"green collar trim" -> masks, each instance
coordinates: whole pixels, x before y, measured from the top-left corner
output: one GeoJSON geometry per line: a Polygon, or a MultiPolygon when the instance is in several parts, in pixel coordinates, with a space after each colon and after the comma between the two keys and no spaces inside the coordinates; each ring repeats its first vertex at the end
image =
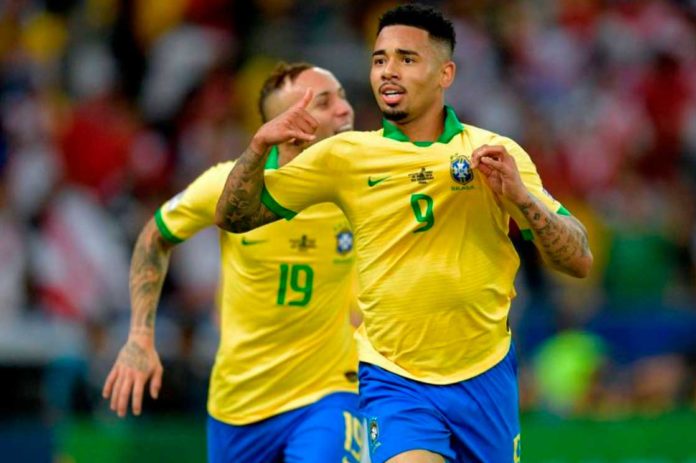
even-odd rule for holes
{"type": "Polygon", "coordinates": [[[264,185],[262,190],[261,197],[261,201],[265,207],[277,215],[286,219],[286,220],[290,220],[295,217],[297,213],[280,205],[271,195],[268,191],[264,185]]]}
{"type": "MultiPolygon", "coordinates": [[[[270,210],[277,215],[288,220],[292,219],[297,213],[282,206],[273,198],[264,185],[261,195],[261,202],[270,210]]],[[[277,170],[279,167],[279,150],[276,144],[271,147],[265,166],[265,170],[277,170]]]]}
{"type": "MultiPolygon", "coordinates": [[[[460,133],[464,130],[464,126],[458,119],[453,109],[449,106],[445,105],[445,116],[444,129],[442,133],[439,137],[436,142],[443,143],[449,143],[453,137],[460,133]]],[[[417,141],[413,142],[393,123],[383,118],[383,137],[392,139],[396,141],[408,142],[420,147],[426,147],[432,145],[433,142],[423,141],[417,141]]]]}
{"type": "Polygon", "coordinates": [[[275,145],[271,147],[265,166],[265,170],[275,170],[279,168],[279,152],[278,147],[275,145]]]}

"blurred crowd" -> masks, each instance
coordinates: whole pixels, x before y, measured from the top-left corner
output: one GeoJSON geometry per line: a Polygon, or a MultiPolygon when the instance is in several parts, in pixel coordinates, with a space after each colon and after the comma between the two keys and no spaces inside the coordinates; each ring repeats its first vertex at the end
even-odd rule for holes
{"type": "MultiPolygon", "coordinates": [[[[394,2],[334,0],[2,0],[0,10],[0,366],[42,368],[38,402],[60,411],[106,411],[99,399],[100,386],[127,334],[129,318],[128,271],[131,248],[140,229],[164,200],[177,193],[208,166],[241,153],[260,122],[256,101],[262,80],[279,59],[309,61],[335,72],[355,107],[357,129],[377,129],[381,121],[368,84],[371,47],[379,14],[394,2]]],[[[458,78],[446,97],[463,121],[513,137],[531,154],[549,191],[587,225],[596,265],[589,280],[575,281],[544,271],[532,246],[510,231],[523,259],[512,315],[521,363],[522,408],[559,414],[612,416],[637,412],[656,413],[683,406],[696,408],[696,77],[696,1],[642,0],[453,0],[437,2],[456,23],[458,78]]],[[[157,344],[166,365],[162,408],[204,411],[207,377],[217,343],[214,302],[218,271],[217,230],[210,229],[176,248],[158,314],[157,344]]]]}

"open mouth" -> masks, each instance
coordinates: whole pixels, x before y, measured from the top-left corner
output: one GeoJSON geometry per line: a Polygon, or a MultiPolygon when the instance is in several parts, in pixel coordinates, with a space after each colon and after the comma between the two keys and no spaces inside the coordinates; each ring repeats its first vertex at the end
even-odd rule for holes
{"type": "Polygon", "coordinates": [[[395,106],[399,104],[403,99],[406,92],[404,88],[397,85],[391,84],[383,84],[380,88],[380,93],[381,97],[385,104],[389,106],[395,106]]]}
{"type": "Polygon", "coordinates": [[[337,134],[353,130],[353,124],[351,123],[346,123],[335,130],[334,134],[337,134]]]}

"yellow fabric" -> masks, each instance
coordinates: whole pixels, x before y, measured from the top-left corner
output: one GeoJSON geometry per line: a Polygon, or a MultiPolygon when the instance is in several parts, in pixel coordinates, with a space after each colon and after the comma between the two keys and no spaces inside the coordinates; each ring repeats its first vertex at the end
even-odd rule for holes
{"type": "Polygon", "coordinates": [[[180,24],[185,14],[188,2],[185,0],[150,0],[146,1],[135,2],[135,28],[138,40],[143,42],[148,48],[154,44],[161,36],[179,24],[180,24]]]}
{"type": "MultiPolygon", "coordinates": [[[[519,263],[519,258],[507,236],[510,217],[477,170],[469,182],[464,179],[471,170],[459,170],[459,182],[453,165],[466,166],[474,149],[484,144],[503,144],[515,158],[527,188],[555,212],[562,206],[544,192],[534,166],[528,155],[511,140],[472,126],[457,130],[443,141],[424,146],[385,137],[384,130],[341,134],[316,144],[279,170],[265,172],[266,205],[277,211],[300,211],[318,201],[333,201],[344,211],[354,230],[360,288],[359,305],[365,319],[357,333],[360,360],[412,379],[434,384],[448,384],[464,380],[484,372],[502,359],[508,351],[511,337],[507,327],[508,310],[514,294],[513,282],[519,263]],[[428,214],[429,200],[432,204],[432,214],[428,214]]],[[[456,128],[458,121],[449,121],[446,125],[456,128]]]]}
{"type": "Polygon", "coordinates": [[[60,55],[64,50],[68,40],[68,31],[64,20],[59,16],[48,13],[41,13],[32,17],[25,26],[22,37],[22,43],[26,50],[32,58],[43,63],[59,58],[60,55]]]}
{"type": "MultiPolygon", "coordinates": [[[[221,340],[211,378],[208,403],[208,412],[218,420],[235,425],[252,423],[314,402],[327,394],[340,391],[357,392],[354,373],[358,367],[352,330],[348,320],[354,285],[354,257],[352,249],[352,235],[346,219],[334,205],[322,204],[310,208],[291,222],[279,221],[245,234],[220,233],[221,259],[221,340]],[[339,247],[338,238],[344,239],[339,247]]],[[[211,168],[197,179],[183,192],[164,204],[158,213],[158,224],[165,237],[183,240],[213,223],[215,206],[233,163],[229,162],[211,168]]]]}
{"type": "MultiPolygon", "coordinates": [[[[514,156],[521,177],[523,182],[531,194],[537,198],[549,209],[554,212],[558,212],[564,215],[568,213],[565,209],[543,186],[535,166],[526,152],[516,143],[509,139],[504,139],[504,144],[508,152],[514,156]]],[[[526,219],[520,210],[508,202],[506,209],[509,210],[513,219],[518,225],[521,230],[531,232],[530,227],[526,219]]]]}

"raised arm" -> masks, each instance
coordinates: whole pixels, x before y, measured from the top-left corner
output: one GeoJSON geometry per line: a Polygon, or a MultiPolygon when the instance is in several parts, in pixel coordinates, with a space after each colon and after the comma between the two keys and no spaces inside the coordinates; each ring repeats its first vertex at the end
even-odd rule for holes
{"type": "Polygon", "coordinates": [[[217,203],[215,221],[220,228],[237,233],[248,231],[281,218],[261,204],[261,195],[264,183],[264,168],[269,149],[273,146],[293,140],[297,143],[312,142],[318,123],[306,110],[313,97],[312,89],[308,89],[301,100],[285,112],[265,124],[256,132],[249,146],[236,162],[228,177],[223,191],[217,203]]]}
{"type": "Polygon", "coordinates": [[[583,225],[573,217],[560,215],[550,209],[528,191],[521,179],[515,160],[503,146],[491,146],[485,145],[476,149],[472,155],[472,167],[477,168],[485,177],[488,184],[496,194],[506,199],[524,215],[535,236],[535,243],[545,262],[552,268],[575,277],[583,278],[588,275],[592,265],[593,257],[588,244],[587,233],[583,225]]]}
{"type": "Polygon", "coordinates": [[[138,237],[132,256],[129,281],[131,304],[131,323],[128,340],[121,350],[105,382],[103,393],[103,397],[111,400],[110,407],[121,417],[125,416],[130,399],[134,415],[140,415],[145,384],[150,381],[149,391],[152,398],[157,399],[161,387],[163,368],[155,347],[154,330],[156,312],[162,287],[167,271],[172,245],[163,238],[156,225],[155,220],[151,219],[145,226],[138,237]]]}

